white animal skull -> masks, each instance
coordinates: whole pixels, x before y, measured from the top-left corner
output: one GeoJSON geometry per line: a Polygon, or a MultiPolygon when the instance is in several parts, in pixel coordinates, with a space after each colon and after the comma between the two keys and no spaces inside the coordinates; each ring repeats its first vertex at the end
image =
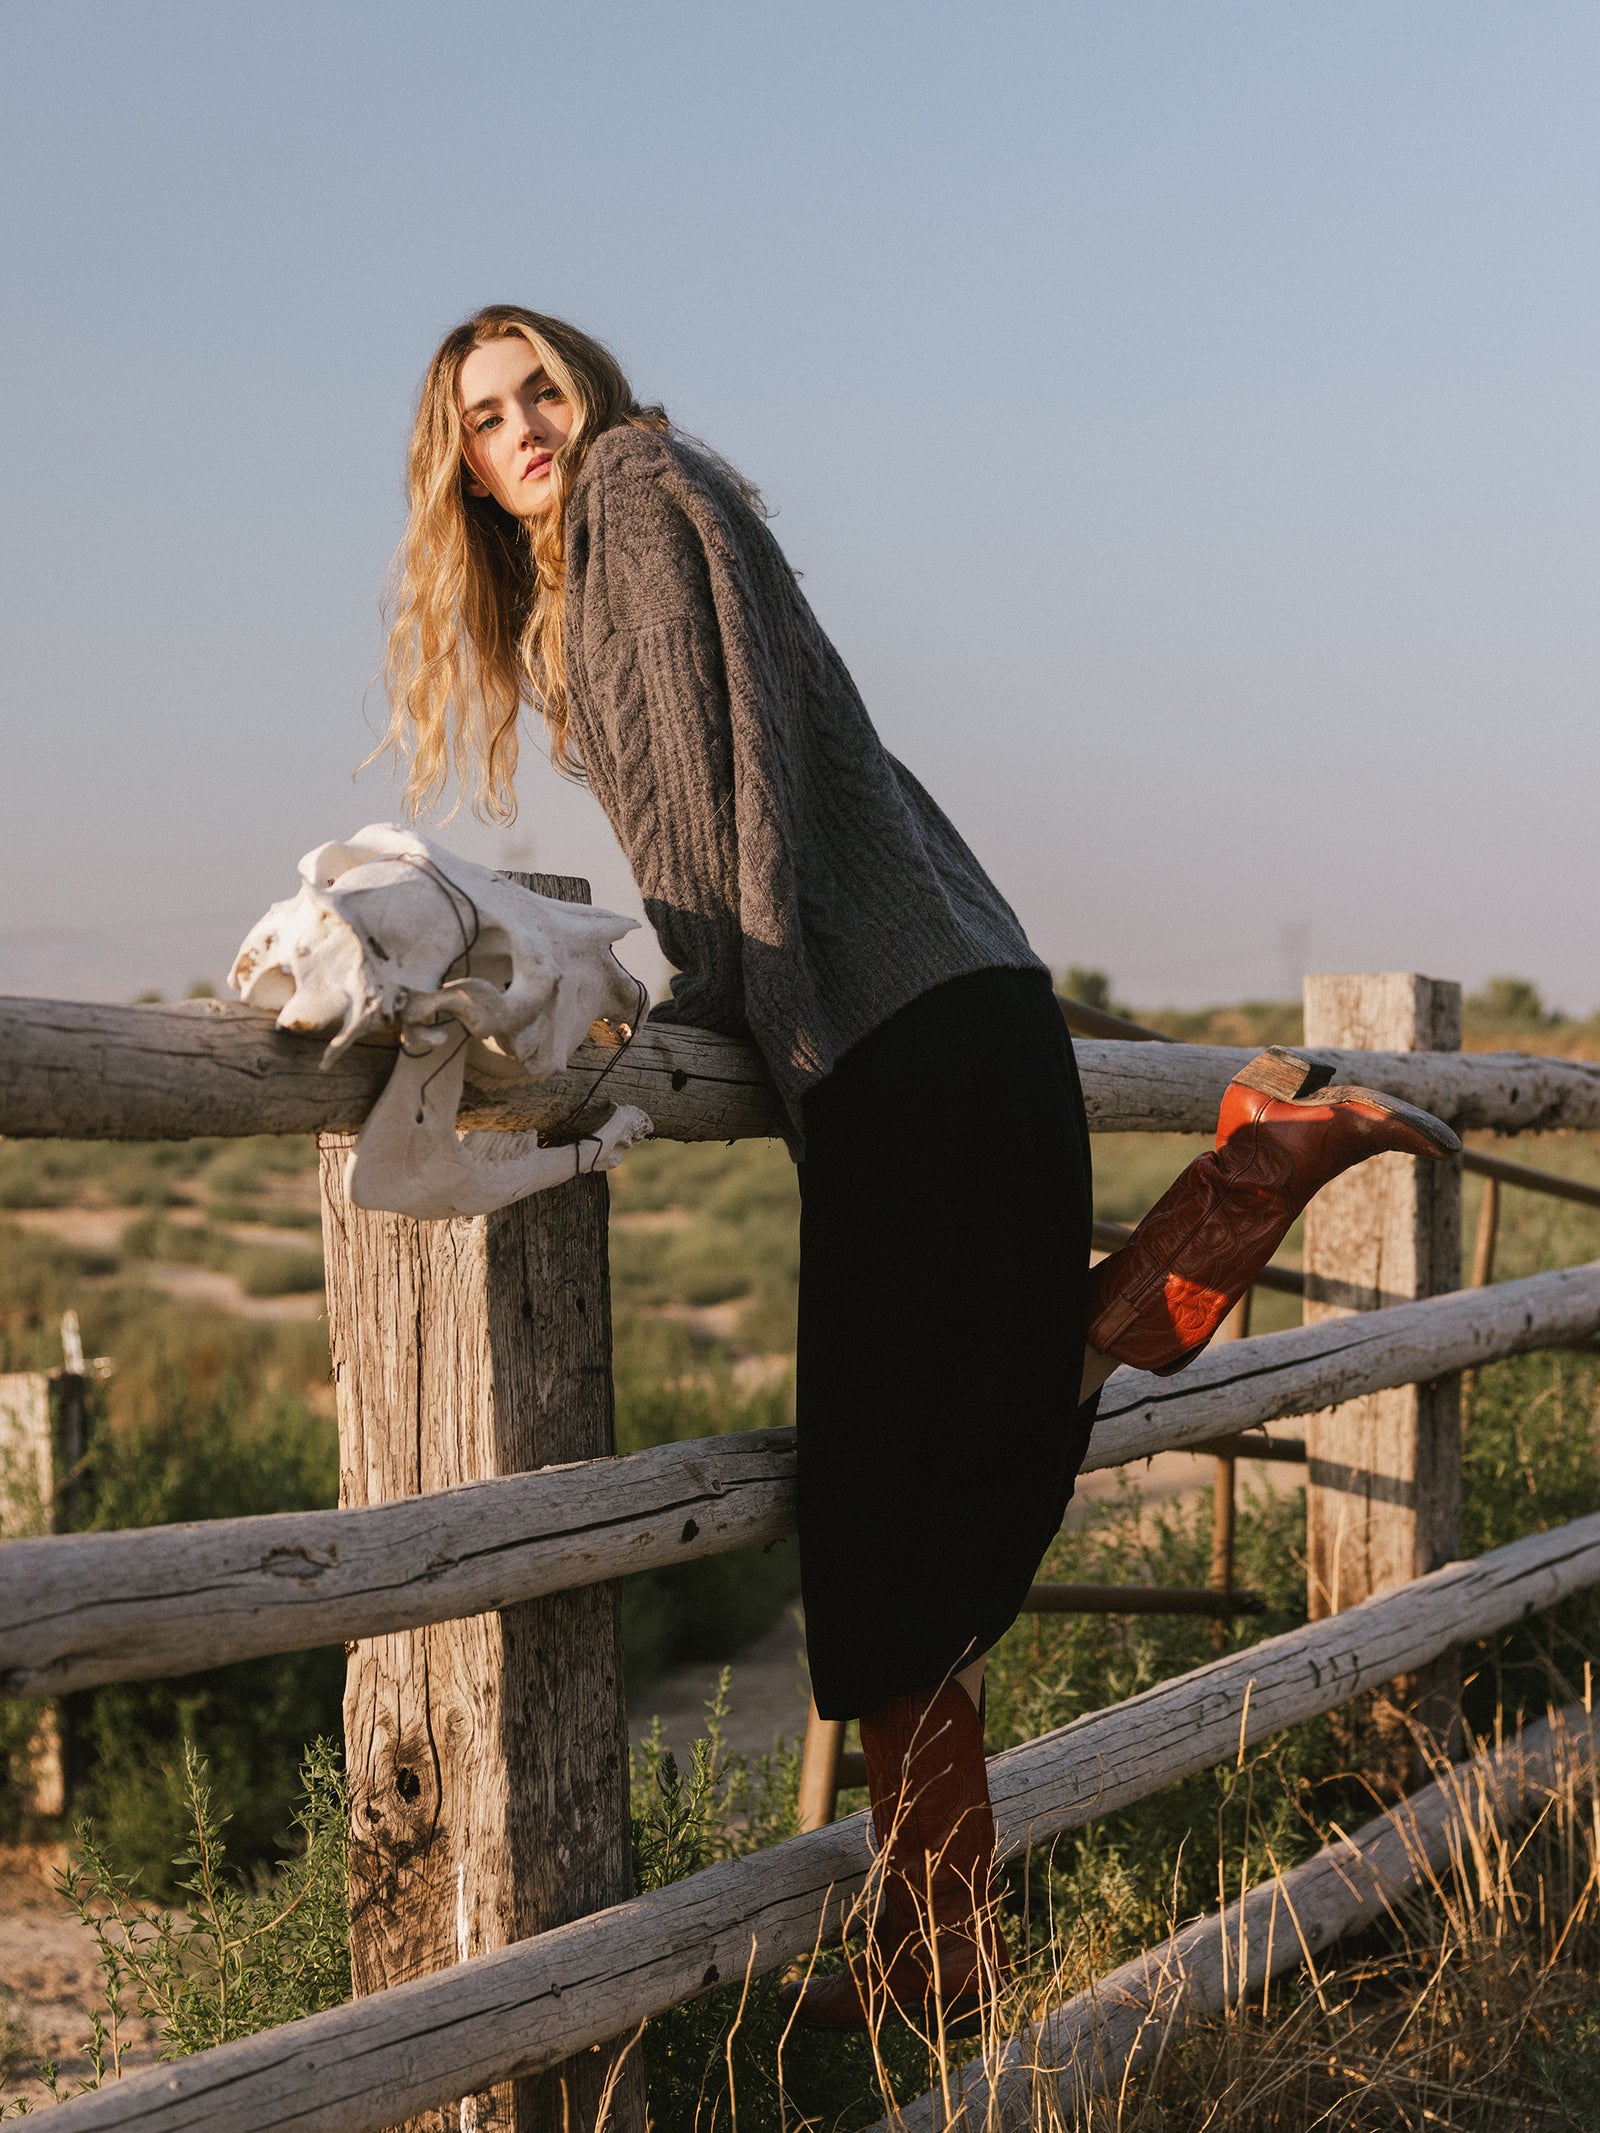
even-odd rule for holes
{"type": "Polygon", "coordinates": [[[272,906],[242,944],[228,979],[248,1004],[278,1008],[278,1028],[306,1032],[333,1028],[323,1065],[374,1028],[398,1025],[402,1049],[389,1082],[363,1127],[347,1165],[346,1186],[354,1203],[430,1219],[487,1212],[585,1170],[609,1168],[652,1127],[644,1112],[625,1105],[577,1147],[544,1148],[533,1133],[460,1135],[454,1126],[465,1073],[492,1079],[536,1079],[560,1071],[596,1020],[635,1029],[644,1012],[643,989],[617,962],[610,945],[637,922],[608,912],[539,896],[394,824],[376,824],[304,856],[298,895],[272,906]]]}

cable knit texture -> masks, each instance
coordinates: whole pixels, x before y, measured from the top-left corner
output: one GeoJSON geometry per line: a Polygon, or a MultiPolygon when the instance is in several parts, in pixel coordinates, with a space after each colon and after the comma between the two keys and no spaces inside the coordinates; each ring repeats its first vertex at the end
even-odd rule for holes
{"type": "Polygon", "coordinates": [[[663,948],[680,973],[652,1019],[693,1024],[754,1040],[795,1123],[801,1099],[847,1050],[903,1006],[946,980],[990,967],[1041,967],[1016,918],[943,812],[882,745],[843,662],[815,618],[771,532],[715,463],[680,439],[623,427],[605,433],[590,447],[569,502],[565,612],[571,728],[590,781],[626,852],[663,948]]]}

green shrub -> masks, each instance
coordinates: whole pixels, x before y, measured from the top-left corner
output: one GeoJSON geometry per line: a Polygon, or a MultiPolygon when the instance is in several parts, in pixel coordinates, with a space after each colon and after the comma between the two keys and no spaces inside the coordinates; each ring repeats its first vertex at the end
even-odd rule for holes
{"type": "Polygon", "coordinates": [[[228,1267],[247,1296],[267,1297],[293,1293],[321,1292],[326,1281],[322,1251],[310,1249],[299,1251],[281,1247],[245,1247],[235,1246],[228,1267]]]}
{"type": "MultiPolygon", "coordinates": [[[[91,1527],[111,1529],[332,1505],[338,1498],[336,1429],[307,1400],[307,1379],[326,1375],[325,1337],[318,1328],[260,1326],[144,1303],[120,1290],[86,1300],[85,1338],[91,1346],[110,1334],[118,1372],[93,1398],[86,1496],[91,1527]]],[[[341,1649],[269,1657],[168,1681],[115,1684],[69,1696],[61,1706],[66,1767],[72,1804],[95,1815],[116,1858],[159,1890],[187,1820],[181,1771],[188,1743],[197,1743],[210,1760],[212,1787],[232,1821],[235,1852],[250,1865],[275,1857],[291,1821],[298,1765],[311,1739],[340,1729],[344,1663],[341,1649]]],[[[32,1705],[0,1702],[2,1745],[32,1724],[32,1705]]],[[[60,1278],[54,1252],[31,1262],[41,1283],[60,1278]]],[[[16,1828],[20,1803],[8,1784],[0,1818],[16,1828]]],[[[78,1292],[68,1288],[49,1297],[51,1308],[78,1292]]]]}
{"type": "Polygon", "coordinates": [[[739,1302],[738,1342],[741,1349],[785,1353],[793,1350],[798,1262],[798,1195],[793,1164],[780,1142],[741,1142],[730,1145],[648,1143],[632,1153],[613,1183],[614,1208],[619,1216],[679,1211],[683,1220],[675,1228],[632,1231],[624,1220],[613,1225],[611,1247],[614,1296],[619,1317],[673,1303],[700,1306],[739,1302]]]}
{"type": "MultiPolygon", "coordinates": [[[[870,2039],[790,2029],[780,2001],[781,1978],[770,1974],[752,1979],[731,1977],[698,1998],[649,2021],[642,2045],[653,2133],[701,2133],[724,2118],[757,2133],[805,2124],[839,2129],[865,2128],[883,2115],[870,2039]]],[[[642,1892],[665,1886],[720,1860],[741,1856],[794,1834],[800,1756],[793,1750],[754,1759],[728,1753],[721,1733],[728,1711],[730,1672],[726,1668],[707,1716],[706,1735],[693,1747],[685,1770],[654,1734],[633,1757],[633,1849],[636,1887],[642,1892]]],[[[903,2101],[927,2089],[932,2073],[927,2053],[907,2031],[885,2032],[880,2047],[898,2097],[903,2101]]],[[[837,1951],[825,1951],[816,1965],[824,1973],[839,1962],[837,1951]]]]}
{"type": "MultiPolygon", "coordinates": [[[[345,1657],[336,1648],[268,1657],[174,1679],[111,1685],[69,1697],[64,1704],[76,1804],[95,1816],[124,1871],[143,1871],[155,1889],[174,1854],[190,1810],[182,1775],[189,1743],[205,1754],[220,1809],[232,1822],[235,1852],[250,1866],[274,1856],[291,1821],[301,1760],[318,1735],[339,1733],[345,1657]]],[[[253,1387],[233,1372],[202,1394],[175,1361],[151,1370],[145,1407],[94,1434],[91,1446],[92,1525],[105,1530],[330,1506],[338,1500],[338,1450],[334,1425],[288,1388],[253,1387]]]]}
{"type": "Polygon", "coordinates": [[[0,1208],[59,1207],[86,1200],[118,1206],[166,1206],[172,1201],[178,1184],[202,1171],[219,1143],[201,1140],[151,1142],[82,1142],[43,1139],[0,1142],[0,1208]]]}
{"type": "Polygon", "coordinates": [[[90,2013],[89,2078],[63,2085],[53,2064],[41,2069],[57,2103],[121,2077],[124,2027],[136,2015],[159,2024],[161,2059],[172,2060],[342,2003],[351,1993],[346,1862],[348,1807],[338,1750],[321,1738],[309,1746],[302,1766],[290,1854],[273,1873],[242,1877],[229,1861],[225,1840],[226,1815],[215,1803],[207,1763],[186,1743],[178,1783],[185,1816],[161,1880],[180,1899],[180,1911],[151,1905],[92,1823],[79,1820],[70,1864],[57,1878],[59,1893],[96,1941],[101,1973],[101,2003],[90,2013]]]}

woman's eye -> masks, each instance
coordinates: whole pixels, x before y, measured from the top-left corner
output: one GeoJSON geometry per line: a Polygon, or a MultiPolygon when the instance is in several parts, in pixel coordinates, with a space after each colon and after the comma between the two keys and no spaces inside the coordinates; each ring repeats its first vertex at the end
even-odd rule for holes
{"type": "Polygon", "coordinates": [[[540,401],[548,399],[559,401],[563,397],[559,387],[552,385],[548,385],[535,396],[540,401]]]}
{"type": "Polygon", "coordinates": [[[476,427],[475,434],[481,436],[501,421],[500,417],[491,415],[482,419],[476,427]]]}

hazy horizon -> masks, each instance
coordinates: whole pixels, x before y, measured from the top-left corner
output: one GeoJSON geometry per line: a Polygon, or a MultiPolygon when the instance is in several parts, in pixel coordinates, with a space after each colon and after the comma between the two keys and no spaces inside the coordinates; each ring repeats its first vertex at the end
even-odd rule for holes
{"type": "MultiPolygon", "coordinates": [[[[402,521],[401,458],[418,379],[440,332],[481,302],[513,299],[572,316],[617,347],[638,388],[750,473],[886,738],[953,815],[1051,963],[1107,969],[1121,998],[1152,1008],[1288,995],[1297,969],[1421,969],[1475,986],[1516,972],[1574,1015],[1600,1007],[1600,957],[1587,911],[1596,739],[1600,13],[1574,4],[1106,5],[605,7],[578,18],[510,4],[56,4],[1,16],[7,287],[0,659],[0,990],[110,999],[213,980],[309,846],[396,811],[386,772],[351,777],[379,722],[380,588],[402,521]]],[[[433,832],[473,858],[589,875],[597,902],[638,911],[628,872],[592,799],[554,779],[529,735],[520,824],[506,835],[463,820],[433,832]]]]}

